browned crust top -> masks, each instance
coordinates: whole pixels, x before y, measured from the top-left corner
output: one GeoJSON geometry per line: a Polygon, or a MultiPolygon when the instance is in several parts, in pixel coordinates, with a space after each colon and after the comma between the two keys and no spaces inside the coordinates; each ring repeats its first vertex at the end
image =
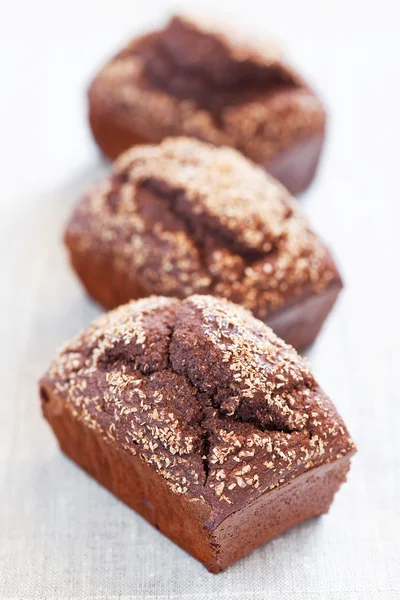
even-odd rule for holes
{"type": "Polygon", "coordinates": [[[118,270],[139,283],[147,292],[183,298],[194,293],[210,293],[242,304],[260,318],[265,319],[270,312],[285,304],[286,299],[307,293],[323,291],[332,280],[339,276],[328,251],[309,228],[289,193],[261,168],[256,166],[233,149],[215,147],[190,138],[171,138],[156,146],[137,146],[127,152],[115,163],[112,175],[97,186],[80,203],[69,224],[66,237],[67,243],[73,253],[106,253],[118,270]]]}
{"type": "Polygon", "coordinates": [[[175,493],[184,494],[192,501],[206,501],[219,519],[241,507],[264,492],[284,484],[309,469],[341,458],[354,451],[354,445],[343,423],[330,401],[319,388],[303,359],[268,328],[243,308],[210,296],[193,296],[183,301],[169,298],[153,297],[130,303],[102,316],[63,348],[41,381],[42,387],[63,401],[74,417],[96,431],[109,442],[118,444],[123,450],[139,457],[159,473],[175,493]]]}
{"type": "Polygon", "coordinates": [[[102,68],[89,89],[89,99],[94,118],[110,120],[150,142],[156,142],[168,136],[184,135],[196,137],[215,144],[235,147],[255,161],[264,164],[278,153],[312,135],[322,135],[325,123],[325,113],[320,101],[299,76],[286,62],[276,45],[269,42],[259,44],[244,42],[234,35],[205,26],[198,22],[178,16],[172,18],[165,28],[135,39],[106,65],[102,68]]]}

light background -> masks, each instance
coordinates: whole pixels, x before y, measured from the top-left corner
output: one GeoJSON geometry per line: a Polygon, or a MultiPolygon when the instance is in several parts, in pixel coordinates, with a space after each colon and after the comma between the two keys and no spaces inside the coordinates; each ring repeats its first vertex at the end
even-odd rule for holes
{"type": "Polygon", "coordinates": [[[221,14],[251,30],[273,33],[284,41],[291,58],[317,86],[330,110],[329,138],[318,179],[301,201],[313,224],[334,249],[347,287],[310,355],[317,379],[332,397],[360,447],[350,475],[327,516],[297,527],[250,555],[221,575],[213,576],[110,495],[61,455],[40,413],[36,382],[58,346],[100,312],[87,300],[69,268],[61,241],[64,223],[84,188],[106,171],[86,128],[84,90],[95,69],[130,35],[163,18],[172,6],[167,2],[123,0],[71,0],[67,2],[0,0],[0,551],[0,599],[194,598],[309,600],[363,599],[392,600],[400,598],[400,452],[399,327],[400,29],[397,2],[294,0],[227,2],[197,2],[190,5],[221,14]]]}

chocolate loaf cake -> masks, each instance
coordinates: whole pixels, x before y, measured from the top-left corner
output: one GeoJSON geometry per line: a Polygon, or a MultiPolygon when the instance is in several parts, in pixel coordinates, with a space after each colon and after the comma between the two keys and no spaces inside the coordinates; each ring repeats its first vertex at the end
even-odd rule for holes
{"type": "Polygon", "coordinates": [[[98,72],[88,91],[89,119],[95,140],[106,155],[113,158],[136,143],[157,143],[169,136],[192,136],[214,144],[232,146],[263,166],[295,194],[305,189],[312,180],[317,167],[324,137],[325,113],[320,101],[300,76],[286,63],[279,48],[270,42],[245,44],[239,37],[186,17],[173,17],[165,28],[135,39],[98,72]]]}
{"type": "Polygon", "coordinates": [[[248,311],[225,300],[207,296],[192,296],[184,300],[153,297],[130,303],[102,316],[86,330],[65,346],[40,382],[40,391],[44,415],[53,429],[63,451],[90,474],[172,540],[194,556],[213,572],[218,572],[268,540],[300,522],[328,511],[334,494],[345,479],[355,446],[331,402],[319,387],[302,358],[248,311]]]}
{"type": "Polygon", "coordinates": [[[156,146],[136,146],[121,156],[109,177],[88,193],[77,207],[68,225],[65,238],[72,264],[91,296],[108,309],[145,295],[156,294],[184,298],[192,294],[213,294],[243,305],[271,326],[279,336],[300,350],[312,343],[331,309],[342,286],[340,276],[329,252],[309,227],[287,190],[263,170],[231,148],[217,147],[190,138],[171,138],[156,146]]]}

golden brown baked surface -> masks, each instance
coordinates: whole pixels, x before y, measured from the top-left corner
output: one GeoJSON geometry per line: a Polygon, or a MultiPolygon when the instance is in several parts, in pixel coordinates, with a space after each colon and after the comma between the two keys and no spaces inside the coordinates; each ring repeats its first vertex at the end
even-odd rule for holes
{"type": "MultiPolygon", "coordinates": [[[[189,138],[170,138],[156,146],[136,146],[117,159],[110,176],[90,191],[77,207],[67,228],[66,239],[74,265],[93,296],[109,308],[134,297],[153,293],[183,298],[194,293],[218,295],[243,305],[264,321],[279,310],[313,294],[319,295],[336,285],[334,298],[325,311],[323,321],[341,286],[339,274],[329,252],[310,228],[287,190],[263,170],[231,148],[220,148],[189,138]],[[82,274],[82,264],[101,259],[107,260],[107,269],[119,277],[115,299],[105,300],[86,279],[92,275],[82,274]]],[[[108,275],[110,291],[113,286],[108,275]]]]}
{"type": "Polygon", "coordinates": [[[158,142],[169,136],[192,136],[215,144],[234,147],[256,162],[266,166],[272,161],[271,166],[296,193],[306,186],[313,175],[320,150],[325,126],[325,113],[320,101],[301,78],[286,62],[279,48],[267,42],[261,45],[241,41],[237,36],[205,26],[201,23],[182,17],[173,17],[164,29],[150,33],[134,40],[101,69],[89,89],[89,117],[95,138],[104,152],[113,158],[135,143],[158,142]],[[286,161],[287,152],[311,143],[313,149],[295,180],[274,161],[286,161]]]}

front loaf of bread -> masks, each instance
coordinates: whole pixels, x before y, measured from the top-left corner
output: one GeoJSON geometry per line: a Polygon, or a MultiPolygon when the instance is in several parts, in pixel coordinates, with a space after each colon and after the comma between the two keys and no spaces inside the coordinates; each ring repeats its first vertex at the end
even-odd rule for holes
{"type": "Polygon", "coordinates": [[[218,572],[261,544],[303,520],[326,512],[338,487],[345,480],[354,446],[344,424],[330,401],[320,389],[302,358],[248,311],[225,300],[196,295],[183,300],[163,297],[152,297],[130,303],[102,316],[63,348],[41,381],[40,388],[43,411],[64,452],[74,461],[171,539],[199,560],[211,571],[218,572]]]}
{"type": "Polygon", "coordinates": [[[107,309],[147,295],[156,294],[184,298],[192,294],[212,294],[241,304],[272,326],[278,335],[300,350],[314,341],[342,286],[340,277],[330,253],[308,225],[288,191],[261,168],[233,149],[216,147],[191,138],[171,138],[158,145],[136,146],[121,156],[114,165],[111,175],[90,191],[78,205],[68,225],[65,238],[72,264],[90,295],[107,309]]]}

